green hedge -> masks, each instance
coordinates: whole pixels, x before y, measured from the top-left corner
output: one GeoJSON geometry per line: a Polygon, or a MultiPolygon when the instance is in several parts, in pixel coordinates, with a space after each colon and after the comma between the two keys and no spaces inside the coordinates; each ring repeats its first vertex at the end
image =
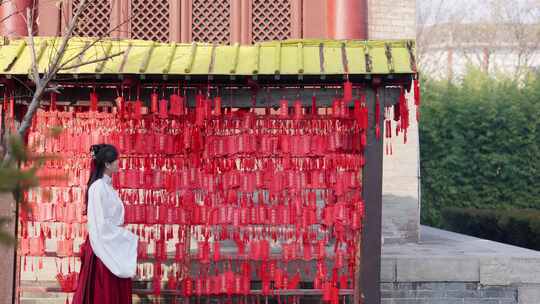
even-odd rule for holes
{"type": "Polygon", "coordinates": [[[540,77],[533,77],[525,83],[518,83],[504,79],[490,78],[478,72],[470,72],[459,85],[427,80],[423,81],[423,103],[421,107],[420,136],[420,156],[422,199],[421,220],[423,224],[441,227],[441,210],[446,207],[501,209],[518,208],[540,209],[540,77]]]}
{"type": "Polygon", "coordinates": [[[505,243],[536,250],[540,250],[540,211],[528,209],[505,210],[489,209],[453,208],[444,208],[442,211],[444,228],[457,232],[505,243]]]}

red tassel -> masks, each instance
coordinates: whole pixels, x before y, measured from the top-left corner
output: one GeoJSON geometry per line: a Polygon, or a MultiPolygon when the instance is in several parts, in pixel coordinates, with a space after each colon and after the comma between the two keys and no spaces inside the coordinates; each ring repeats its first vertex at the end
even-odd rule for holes
{"type": "Polygon", "coordinates": [[[174,94],[170,95],[170,114],[174,116],[178,116],[183,115],[183,102],[182,98],[178,95],[177,94],[174,94]]]}
{"type": "Polygon", "coordinates": [[[408,128],[409,124],[409,113],[406,99],[404,89],[405,88],[401,87],[399,103],[400,117],[400,131],[403,131],[404,135],[404,141],[405,143],[407,139],[406,136],[406,132],[408,128]]]}
{"type": "Polygon", "coordinates": [[[214,241],[213,246],[213,258],[214,262],[218,262],[220,259],[220,245],[219,241],[214,241]]]}
{"type": "Polygon", "coordinates": [[[323,285],[323,301],[331,301],[332,297],[332,286],[330,282],[324,282],[323,285]]]}
{"type": "Polygon", "coordinates": [[[115,99],[117,108],[117,113],[121,119],[122,118],[124,117],[124,113],[125,109],[124,110],[125,101],[123,96],[119,96],[115,99]]]}
{"type": "Polygon", "coordinates": [[[391,122],[390,120],[386,120],[385,132],[386,136],[384,137],[389,138],[391,138],[392,137],[391,122]]]}
{"type": "Polygon", "coordinates": [[[415,79],[413,83],[414,83],[414,90],[415,104],[417,107],[420,106],[421,99],[421,95],[419,81],[418,79],[415,79]]]}
{"type": "Polygon", "coordinates": [[[332,113],[333,117],[339,117],[341,114],[341,108],[340,106],[341,100],[337,98],[334,98],[332,102],[332,113]]]}
{"type": "Polygon", "coordinates": [[[281,99],[280,102],[280,108],[279,113],[280,117],[284,118],[288,117],[288,101],[285,99],[281,99]]]}
{"type": "Polygon", "coordinates": [[[2,108],[6,115],[9,115],[9,103],[10,105],[7,89],[5,89],[4,93],[3,108],[2,108]]]}
{"type": "Polygon", "coordinates": [[[301,119],[303,114],[302,104],[300,100],[296,100],[294,103],[294,107],[295,119],[301,119]]]}
{"type": "Polygon", "coordinates": [[[313,115],[317,115],[318,113],[317,108],[317,104],[316,100],[317,100],[315,95],[312,96],[312,101],[311,114],[313,115]]]}
{"type": "Polygon", "coordinates": [[[205,119],[211,116],[212,114],[212,100],[209,96],[205,101],[205,105],[204,103],[205,109],[205,119]]]}
{"type": "Polygon", "coordinates": [[[93,112],[97,111],[98,103],[98,96],[96,92],[95,91],[90,93],[90,111],[94,111],[93,112]]]}
{"type": "Polygon", "coordinates": [[[216,96],[214,100],[214,115],[216,115],[218,116],[222,114],[221,109],[221,105],[222,101],[220,96],[216,96]]]}
{"type": "Polygon", "coordinates": [[[343,97],[343,101],[347,103],[348,102],[352,100],[352,84],[351,82],[347,80],[344,84],[344,90],[343,97]]]}
{"type": "Polygon", "coordinates": [[[142,103],[140,100],[136,100],[134,104],[133,117],[136,120],[140,120],[142,117],[142,103]]]}
{"type": "Polygon", "coordinates": [[[197,126],[201,126],[204,122],[205,118],[206,110],[205,100],[203,95],[199,93],[199,94],[196,95],[195,100],[195,112],[196,116],[195,123],[197,126]]]}
{"type": "Polygon", "coordinates": [[[9,117],[12,118],[14,117],[15,107],[15,103],[14,96],[13,93],[10,97],[9,104],[9,117]]]}
{"type": "Polygon", "coordinates": [[[168,282],[167,281],[168,289],[171,290],[175,290],[177,287],[177,283],[176,274],[175,276],[174,271],[170,270],[172,271],[169,271],[168,282]]]}
{"type": "Polygon", "coordinates": [[[57,105],[56,106],[57,100],[57,93],[53,92],[51,92],[50,95],[50,111],[56,111],[57,105]]]}
{"type": "Polygon", "coordinates": [[[151,94],[151,113],[156,113],[158,110],[158,94],[154,92],[154,93],[151,94]]]}
{"type": "Polygon", "coordinates": [[[168,118],[167,104],[167,100],[165,99],[161,99],[159,102],[159,118],[165,119],[168,118]]]}

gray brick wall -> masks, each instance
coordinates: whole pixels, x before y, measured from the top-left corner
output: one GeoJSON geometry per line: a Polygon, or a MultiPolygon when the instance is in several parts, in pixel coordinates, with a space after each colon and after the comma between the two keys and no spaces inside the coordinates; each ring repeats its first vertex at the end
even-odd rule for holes
{"type": "Polygon", "coordinates": [[[518,304],[518,288],[511,286],[490,286],[482,287],[478,283],[462,282],[413,282],[409,283],[381,283],[381,304],[518,304]]]}
{"type": "MultiPolygon", "coordinates": [[[[407,144],[403,144],[403,138],[392,138],[393,155],[384,155],[383,172],[383,182],[382,231],[385,243],[395,243],[418,242],[420,218],[418,134],[418,127],[415,120],[414,105],[411,105],[411,117],[407,144]]],[[[416,39],[416,0],[368,0],[368,39],[416,39]]]]}
{"type": "Polygon", "coordinates": [[[368,0],[368,33],[369,39],[414,39],[416,36],[416,0],[368,0]]]}

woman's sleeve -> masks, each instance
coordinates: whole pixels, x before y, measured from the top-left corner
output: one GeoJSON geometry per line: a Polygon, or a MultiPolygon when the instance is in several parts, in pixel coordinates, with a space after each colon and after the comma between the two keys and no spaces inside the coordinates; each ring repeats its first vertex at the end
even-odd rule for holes
{"type": "Polygon", "coordinates": [[[88,199],[88,208],[87,212],[88,218],[88,230],[91,246],[94,253],[115,276],[122,278],[129,278],[134,276],[136,271],[137,253],[137,236],[123,228],[112,224],[111,219],[105,218],[104,208],[107,208],[107,193],[102,182],[96,182],[89,188],[88,199]]]}

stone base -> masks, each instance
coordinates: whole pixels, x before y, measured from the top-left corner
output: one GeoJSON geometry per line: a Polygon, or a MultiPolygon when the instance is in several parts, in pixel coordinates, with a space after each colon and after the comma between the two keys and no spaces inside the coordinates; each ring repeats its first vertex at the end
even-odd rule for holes
{"type": "MultiPolygon", "coordinates": [[[[381,290],[382,304],[448,304],[452,303],[469,304],[516,304],[522,302],[518,302],[518,287],[510,286],[482,286],[478,283],[466,282],[412,282],[410,283],[381,283],[381,290]]],[[[527,304],[533,302],[523,302],[527,304]]]]}
{"type": "Polygon", "coordinates": [[[472,237],[424,226],[422,225],[419,243],[395,244],[386,244],[383,248],[383,254],[381,274],[382,304],[422,304],[426,303],[441,304],[457,303],[464,304],[488,303],[497,304],[540,304],[540,252],[472,237]]]}

